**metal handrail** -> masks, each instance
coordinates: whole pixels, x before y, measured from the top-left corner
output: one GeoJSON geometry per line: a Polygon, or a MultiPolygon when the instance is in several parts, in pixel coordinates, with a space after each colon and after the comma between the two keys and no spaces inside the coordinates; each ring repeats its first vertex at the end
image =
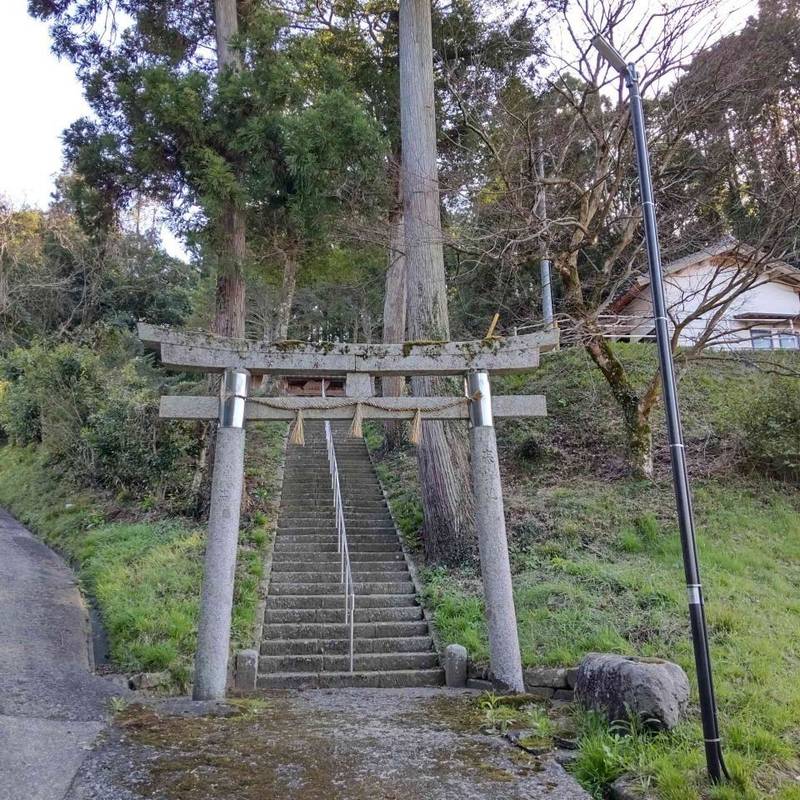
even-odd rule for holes
{"type": "Polygon", "coordinates": [[[337,461],[330,422],[325,420],[325,434],[330,473],[338,540],[338,546],[337,550],[340,554],[340,581],[344,587],[345,607],[345,625],[349,624],[349,640],[350,672],[354,673],[354,626],[355,594],[349,552],[337,461]]]}

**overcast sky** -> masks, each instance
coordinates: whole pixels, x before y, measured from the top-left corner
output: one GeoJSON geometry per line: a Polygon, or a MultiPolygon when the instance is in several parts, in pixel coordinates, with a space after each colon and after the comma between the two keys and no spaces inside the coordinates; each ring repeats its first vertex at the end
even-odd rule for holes
{"type": "MultiPolygon", "coordinates": [[[[48,206],[54,178],[61,168],[61,133],[75,119],[89,111],[70,63],[59,61],[51,52],[47,25],[28,17],[26,0],[0,0],[0,107],[4,112],[0,132],[0,193],[17,205],[48,206]]],[[[727,30],[737,29],[757,7],[755,0],[733,0],[725,4],[729,9],[727,30]]],[[[177,255],[184,254],[180,245],[165,230],[164,238],[167,249],[177,255]]]]}

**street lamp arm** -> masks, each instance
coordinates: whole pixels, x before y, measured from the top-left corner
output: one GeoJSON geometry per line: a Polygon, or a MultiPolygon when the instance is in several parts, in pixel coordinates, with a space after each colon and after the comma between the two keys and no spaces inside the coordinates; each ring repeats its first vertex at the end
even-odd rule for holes
{"type": "Polygon", "coordinates": [[[627,73],[628,66],[625,60],[619,51],[604,37],[600,34],[596,34],[591,40],[592,45],[609,64],[621,74],[627,73]]]}

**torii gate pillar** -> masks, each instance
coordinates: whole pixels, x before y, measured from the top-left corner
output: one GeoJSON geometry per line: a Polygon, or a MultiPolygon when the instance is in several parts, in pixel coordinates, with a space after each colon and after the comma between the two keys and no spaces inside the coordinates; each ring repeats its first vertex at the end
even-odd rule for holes
{"type": "Polygon", "coordinates": [[[470,403],[470,436],[472,481],[489,643],[491,675],[495,683],[505,690],[524,693],[524,685],[514,603],[496,438],[493,420],[490,386],[488,372],[470,372],[467,378],[468,394],[472,399],[470,403]]]}
{"type": "Polygon", "coordinates": [[[244,470],[245,434],[245,411],[250,372],[243,369],[229,369],[224,372],[222,381],[209,513],[208,531],[200,609],[193,692],[193,700],[216,700],[225,698],[235,573],[244,470]]]}

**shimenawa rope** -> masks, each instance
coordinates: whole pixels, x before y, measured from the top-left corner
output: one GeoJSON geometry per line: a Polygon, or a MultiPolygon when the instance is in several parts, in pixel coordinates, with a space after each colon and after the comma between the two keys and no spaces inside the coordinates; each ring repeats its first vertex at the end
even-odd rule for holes
{"type": "MultiPolygon", "coordinates": [[[[363,434],[363,405],[392,413],[405,414],[408,409],[398,409],[393,406],[382,403],[379,398],[321,398],[308,403],[301,409],[296,409],[295,417],[290,438],[291,444],[304,445],[304,419],[303,412],[309,410],[320,410],[324,411],[355,406],[354,414],[351,424],[349,435],[359,439],[363,434]]],[[[460,397],[450,399],[445,402],[424,408],[417,407],[412,420],[409,441],[416,446],[421,442],[423,413],[441,411],[458,406],[474,398],[460,397]]],[[[282,410],[290,410],[295,398],[276,398],[250,397],[251,402],[282,410]]]]}

